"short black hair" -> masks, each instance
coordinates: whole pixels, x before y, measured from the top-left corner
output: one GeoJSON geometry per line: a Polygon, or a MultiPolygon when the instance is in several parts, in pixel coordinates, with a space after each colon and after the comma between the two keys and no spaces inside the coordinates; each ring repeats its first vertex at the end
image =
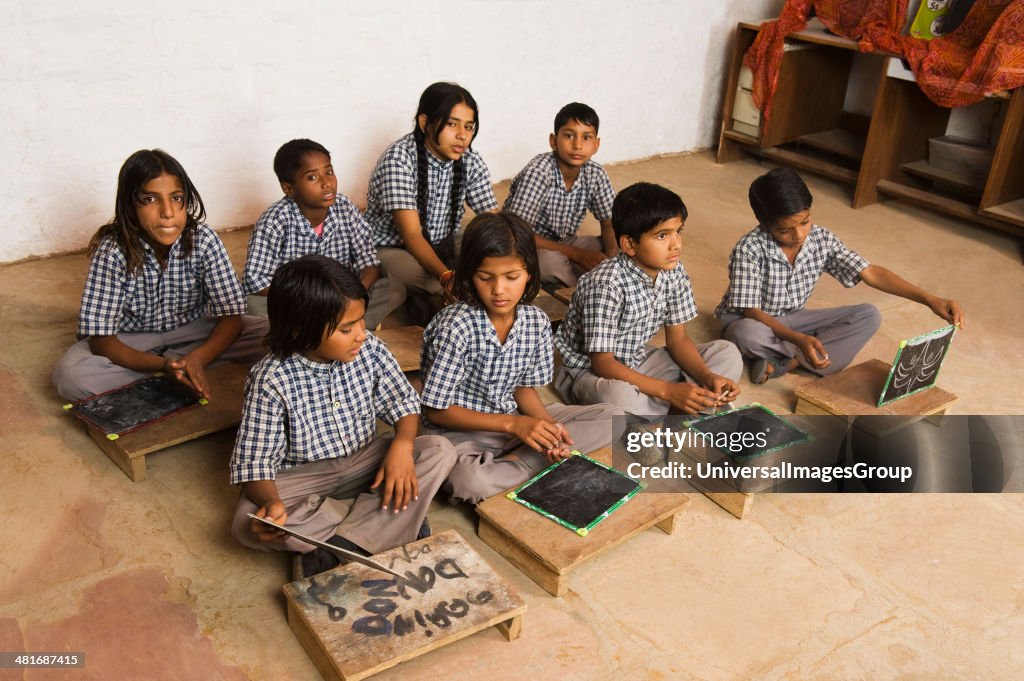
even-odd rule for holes
{"type": "Polygon", "coordinates": [[[772,170],[756,179],[751,183],[748,196],[751,207],[762,230],[769,231],[783,219],[810,209],[812,202],[812,196],[807,186],[797,172],[789,168],[781,167],[772,170]]]}
{"type": "Polygon", "coordinates": [[[671,190],[656,184],[645,182],[640,182],[629,186],[617,194],[613,202],[612,215],[613,228],[617,241],[623,236],[628,236],[634,241],[639,241],[641,236],[665,221],[677,217],[685,221],[688,216],[687,209],[680,196],[671,190]]]}
{"type": "Polygon", "coordinates": [[[306,255],[282,265],[274,274],[269,290],[267,304],[270,327],[267,340],[271,353],[279,357],[311,351],[320,346],[325,336],[337,328],[350,302],[356,300],[368,301],[367,290],[353,271],[331,258],[320,255],[306,255]]]}
{"type": "Polygon", "coordinates": [[[577,102],[572,102],[561,108],[556,115],[554,121],[554,133],[557,134],[559,129],[574,119],[583,125],[592,126],[597,134],[599,130],[599,117],[595,110],[589,106],[585,104],[577,102]]]}
{"type": "Polygon", "coordinates": [[[280,147],[275,155],[273,164],[275,173],[280,182],[294,184],[296,173],[300,170],[304,156],[311,152],[318,152],[324,154],[330,159],[330,152],[322,145],[309,139],[302,138],[290,140],[280,147]]]}
{"type": "Polygon", "coordinates": [[[462,240],[458,263],[454,273],[453,292],[456,297],[476,307],[484,307],[473,283],[473,275],[487,257],[517,256],[523,260],[529,279],[520,302],[529,303],[538,295],[541,285],[539,263],[533,230],[526,221],[512,213],[483,213],[475,217],[466,228],[462,240]]]}

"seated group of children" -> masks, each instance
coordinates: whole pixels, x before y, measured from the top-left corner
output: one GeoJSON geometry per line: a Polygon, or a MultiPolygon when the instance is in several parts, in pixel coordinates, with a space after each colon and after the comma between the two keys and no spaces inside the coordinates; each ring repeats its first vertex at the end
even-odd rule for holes
{"type": "Polygon", "coordinates": [[[310,574],[337,565],[337,558],[247,518],[250,512],[349,550],[373,554],[430,534],[426,511],[436,492],[471,504],[516,485],[576,449],[589,452],[612,442],[612,417],[626,413],[656,419],[672,410],[694,414],[736,400],[744,356],[754,359],[750,377],[757,384],[801,365],[820,376],[844,368],[879,326],[879,312],[870,306],[808,311],[802,308],[823,270],[850,287],[863,280],[873,287],[926,304],[950,322],[963,323],[959,304],[930,295],[848,250],[832,233],[809,222],[810,194],[797,174],[775,169],[752,183],[749,199],[760,225],[740,240],[730,257],[730,285],[715,313],[724,322],[724,339],[696,345],[683,326],[698,315],[690,281],[679,257],[687,209],[678,195],[655,184],[637,183],[615,195],[602,167],[590,159],[599,147],[597,113],[575,102],[557,113],[549,153],[535,157],[514,180],[503,212],[498,209],[485,163],[470,145],[480,125],[476,103],[466,90],[451,83],[434,83],[422,95],[413,131],[387,148],[371,176],[365,216],[339,194],[328,150],[309,140],[291,140],[278,151],[273,164],[285,196],[263,212],[251,236],[241,285],[217,234],[204,224],[204,205],[181,165],[161,150],[135,152],[119,174],[114,219],[93,237],[78,329],[80,340],[58,362],[53,375],[59,394],[71,400],[110,390],[160,370],[209,397],[205,368],[215,361],[256,361],[246,383],[243,413],[230,466],[230,481],[242,487],[231,533],[247,547],[303,552],[303,573],[310,574]],[[421,350],[422,394],[417,394],[384,344],[369,331],[408,298],[429,299],[440,294],[452,301],[429,320],[421,350]],[[578,286],[556,337],[545,314],[530,304],[543,284],[573,285],[578,286]],[[576,235],[588,208],[601,224],[601,238],[576,235]],[[566,404],[545,405],[535,389],[552,382],[566,404]],[[456,241],[466,203],[478,214],[456,241]],[[648,345],[662,326],[667,334],[665,348],[648,345]],[[393,435],[377,436],[378,418],[393,426],[393,435]],[[562,360],[555,372],[555,346],[562,360]]]}

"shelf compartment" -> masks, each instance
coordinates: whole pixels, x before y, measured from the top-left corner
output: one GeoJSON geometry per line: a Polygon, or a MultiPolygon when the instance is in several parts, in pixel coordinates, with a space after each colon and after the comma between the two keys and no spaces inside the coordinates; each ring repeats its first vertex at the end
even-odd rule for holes
{"type": "Polygon", "coordinates": [[[944,187],[970,198],[979,200],[983,192],[985,183],[983,178],[979,178],[966,174],[947,170],[935,167],[926,160],[919,160],[900,165],[902,171],[927,180],[934,183],[939,187],[944,187]]]}
{"type": "Polygon", "coordinates": [[[801,146],[806,146],[827,153],[855,161],[859,163],[863,156],[867,137],[842,128],[835,128],[824,131],[801,136],[798,141],[801,146]]]}
{"type": "Polygon", "coordinates": [[[1002,219],[994,219],[983,214],[973,205],[915,187],[891,180],[879,180],[876,188],[879,193],[895,198],[903,199],[943,213],[978,223],[1019,236],[1024,236],[1024,227],[1009,223],[1002,219]]]}
{"type": "Polygon", "coordinates": [[[778,147],[762,148],[755,147],[746,150],[752,153],[778,163],[825,176],[838,181],[849,183],[856,183],[858,175],[857,171],[810,155],[778,147]]]}
{"type": "Polygon", "coordinates": [[[981,213],[998,219],[1008,221],[1024,229],[1024,198],[983,209],[981,213]]]}

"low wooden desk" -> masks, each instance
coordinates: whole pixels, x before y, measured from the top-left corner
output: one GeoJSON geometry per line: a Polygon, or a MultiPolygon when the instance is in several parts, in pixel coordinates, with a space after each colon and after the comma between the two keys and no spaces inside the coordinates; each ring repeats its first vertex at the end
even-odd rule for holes
{"type": "MultiPolygon", "coordinates": [[[[585,537],[581,537],[534,511],[506,498],[505,493],[489,498],[477,505],[476,510],[480,517],[478,533],[481,539],[551,594],[559,597],[567,592],[569,575],[574,569],[654,525],[670,535],[674,529],[676,516],[690,503],[687,495],[680,493],[651,493],[643,491],[631,499],[590,531],[585,537]]],[[[593,459],[611,465],[611,448],[606,448],[588,455],[593,459]]]]}

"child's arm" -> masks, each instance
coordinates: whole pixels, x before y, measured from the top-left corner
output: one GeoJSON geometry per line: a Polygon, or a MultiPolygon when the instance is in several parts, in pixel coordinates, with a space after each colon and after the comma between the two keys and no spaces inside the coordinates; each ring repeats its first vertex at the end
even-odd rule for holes
{"type": "Polygon", "coordinates": [[[601,237],[603,245],[604,254],[608,257],[613,257],[618,254],[619,250],[617,244],[611,219],[600,220],[601,232],[601,237]]]}
{"type": "MultiPolygon", "coordinates": [[[[284,505],[279,496],[275,480],[255,480],[243,483],[241,492],[259,509],[253,514],[259,517],[268,519],[279,525],[285,525],[288,515],[284,505]]],[[[284,537],[284,532],[269,527],[255,520],[250,520],[250,530],[262,541],[270,541],[284,537]]]]}
{"type": "Polygon", "coordinates": [[[798,332],[786,326],[759,308],[744,308],[743,313],[745,318],[752,319],[765,325],[781,340],[789,342],[797,346],[801,351],[806,360],[814,367],[820,369],[827,368],[830,364],[830,360],[824,347],[820,340],[814,336],[798,332]]]}
{"type": "Polygon", "coordinates": [[[954,300],[941,298],[931,294],[903,279],[890,270],[876,265],[870,265],[860,272],[860,278],[870,286],[884,292],[917,302],[928,307],[938,316],[950,323],[963,328],[964,315],[959,303],[954,300]]]}
{"type": "Polygon", "coordinates": [[[410,501],[418,500],[418,481],[416,476],[413,452],[414,443],[418,430],[419,414],[406,414],[394,423],[395,436],[370,488],[375,489],[384,484],[381,509],[386,510],[393,499],[392,509],[395,513],[406,510],[410,501]]]}
{"type": "Polygon", "coordinates": [[[535,233],[535,241],[538,249],[544,249],[556,251],[561,253],[572,262],[578,265],[585,270],[589,271],[598,265],[608,257],[605,253],[576,247],[548,239],[535,233]]]}
{"type": "Polygon", "coordinates": [[[365,267],[360,271],[359,276],[361,282],[368,291],[380,277],[380,265],[375,265],[373,266],[365,267]]]}
{"type": "Polygon", "coordinates": [[[444,409],[438,409],[423,405],[423,412],[431,422],[444,428],[453,430],[498,432],[513,435],[535,450],[544,451],[556,447],[562,440],[562,425],[534,416],[511,414],[492,414],[480,412],[456,405],[452,405],[444,409]]]}
{"type": "Polygon", "coordinates": [[[561,431],[560,441],[555,447],[547,449],[544,452],[552,462],[568,457],[571,453],[571,447],[574,443],[568,431],[563,424],[554,420],[544,406],[535,388],[521,386],[515,390],[514,397],[520,413],[554,425],[561,431]]]}
{"type": "Polygon", "coordinates": [[[235,342],[241,333],[242,323],[239,314],[219,317],[209,337],[199,346],[184,356],[170,361],[168,365],[176,379],[192,387],[204,398],[210,398],[209,388],[205,375],[205,367],[235,342]]]}
{"type": "Polygon", "coordinates": [[[406,248],[429,274],[439,279],[448,269],[437,255],[432,246],[423,235],[419,214],[416,210],[403,209],[392,211],[392,217],[406,248]]]}
{"type": "Polygon", "coordinates": [[[630,368],[617,360],[612,352],[601,352],[599,353],[590,353],[591,369],[594,374],[602,378],[625,381],[637,387],[642,393],[668,402],[674,407],[688,413],[694,413],[713,406],[720,395],[699,386],[684,382],[673,383],[645,375],[630,368]]]}
{"type": "Polygon", "coordinates": [[[731,380],[710,371],[692,340],[688,335],[683,324],[666,325],[666,332],[667,348],[671,356],[684,372],[696,379],[700,386],[710,391],[714,406],[722,402],[729,402],[735,399],[740,391],[737,385],[731,380]]]}

